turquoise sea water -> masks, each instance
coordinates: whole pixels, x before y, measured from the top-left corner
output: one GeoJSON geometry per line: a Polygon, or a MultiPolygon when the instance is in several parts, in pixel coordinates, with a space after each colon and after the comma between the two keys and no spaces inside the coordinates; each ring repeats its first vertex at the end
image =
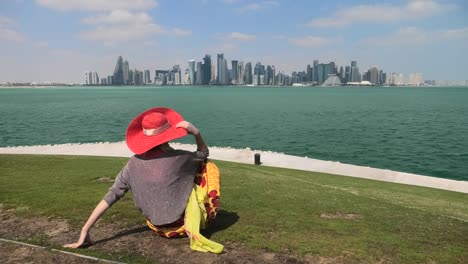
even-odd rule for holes
{"type": "MultiPolygon", "coordinates": [[[[82,87],[65,88],[21,89],[0,89],[0,146],[38,145],[77,142],[112,142],[125,140],[125,130],[130,120],[140,112],[154,106],[164,106],[176,109],[188,120],[199,127],[209,145],[268,150],[301,156],[408,172],[452,179],[468,180],[468,88],[356,88],[342,87],[336,88],[246,87],[82,87]]],[[[181,142],[193,144],[193,138],[185,138],[181,142]]]]}

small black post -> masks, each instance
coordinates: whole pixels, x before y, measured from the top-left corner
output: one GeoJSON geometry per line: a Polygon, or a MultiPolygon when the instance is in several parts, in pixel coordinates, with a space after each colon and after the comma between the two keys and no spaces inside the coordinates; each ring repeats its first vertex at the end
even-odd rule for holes
{"type": "Polygon", "coordinates": [[[260,165],[261,163],[261,158],[259,153],[255,153],[254,157],[255,163],[255,165],[260,165]]]}

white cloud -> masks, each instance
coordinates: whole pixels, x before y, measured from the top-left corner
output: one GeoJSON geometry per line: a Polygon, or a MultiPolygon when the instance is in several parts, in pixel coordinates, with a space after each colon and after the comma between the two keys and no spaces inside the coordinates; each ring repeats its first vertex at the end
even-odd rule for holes
{"type": "Polygon", "coordinates": [[[238,32],[231,32],[227,37],[228,39],[236,41],[253,41],[257,38],[256,37],[255,35],[251,35],[238,32]]]}
{"type": "Polygon", "coordinates": [[[191,35],[193,33],[189,30],[185,30],[180,28],[174,28],[173,31],[173,33],[175,36],[182,37],[191,35]]]}
{"type": "Polygon", "coordinates": [[[164,30],[161,26],[151,23],[146,24],[135,24],[112,26],[100,26],[93,30],[92,31],[82,32],[78,35],[82,38],[88,40],[102,41],[108,44],[116,42],[129,41],[143,39],[155,34],[159,34],[164,32],[164,30]]]}
{"type": "Polygon", "coordinates": [[[387,46],[418,45],[426,43],[431,43],[435,41],[442,40],[453,40],[457,39],[468,38],[468,27],[464,28],[456,29],[441,30],[427,31],[423,30],[413,27],[405,27],[389,35],[367,38],[360,41],[361,45],[362,44],[373,46],[387,46]]]}
{"type": "Polygon", "coordinates": [[[244,13],[261,10],[264,9],[271,8],[279,6],[279,2],[277,1],[261,1],[263,2],[256,3],[252,3],[244,6],[237,9],[239,13],[244,13]]]}
{"type": "Polygon", "coordinates": [[[101,14],[101,15],[84,18],[82,21],[85,24],[140,24],[151,23],[152,19],[148,14],[144,12],[132,13],[126,10],[114,10],[107,14],[101,14]]]}
{"type": "Polygon", "coordinates": [[[387,36],[377,37],[368,38],[361,41],[361,43],[371,45],[383,46],[394,45],[411,45],[420,44],[425,42],[429,40],[429,35],[425,32],[414,27],[405,27],[407,28],[402,28],[395,32],[387,36]]]}
{"type": "Polygon", "coordinates": [[[467,38],[468,38],[468,27],[464,27],[466,28],[455,29],[451,29],[443,31],[439,31],[440,36],[444,38],[450,39],[467,38]]]}
{"type": "Polygon", "coordinates": [[[13,20],[7,17],[1,16],[0,17],[0,27],[5,27],[10,26],[14,24],[13,20]]]}
{"type": "Polygon", "coordinates": [[[222,43],[221,45],[214,47],[210,49],[209,53],[219,53],[232,52],[238,49],[238,46],[232,43],[222,43]]]}
{"type": "Polygon", "coordinates": [[[107,14],[103,14],[91,17],[83,18],[82,23],[87,24],[98,25],[95,29],[81,32],[79,35],[82,39],[96,41],[102,41],[107,46],[113,46],[114,43],[138,40],[144,39],[156,34],[160,34],[165,32],[163,27],[153,22],[152,18],[146,12],[132,12],[125,10],[115,10],[107,14]]]}
{"type": "Polygon", "coordinates": [[[313,36],[305,36],[307,37],[292,38],[288,39],[289,43],[290,43],[296,46],[305,47],[319,47],[336,43],[336,40],[313,36]]]}
{"type": "Polygon", "coordinates": [[[143,10],[151,8],[156,7],[158,3],[156,0],[131,0],[133,1],[125,0],[36,0],[37,3],[42,6],[53,9],[63,11],[79,10],[80,11],[107,11],[119,9],[124,9],[143,10]]]}
{"type": "Polygon", "coordinates": [[[339,10],[329,17],[315,19],[307,23],[307,26],[314,27],[340,27],[355,23],[366,22],[371,23],[376,22],[380,23],[393,22],[397,22],[403,20],[417,19],[420,18],[427,17],[453,9],[454,5],[439,3],[433,0],[410,0],[404,5],[377,4],[375,5],[361,5],[339,10]]]}
{"type": "Polygon", "coordinates": [[[20,42],[24,40],[25,38],[22,34],[16,31],[11,28],[14,24],[14,21],[7,17],[1,16],[0,17],[0,40],[11,41],[20,42]]]}

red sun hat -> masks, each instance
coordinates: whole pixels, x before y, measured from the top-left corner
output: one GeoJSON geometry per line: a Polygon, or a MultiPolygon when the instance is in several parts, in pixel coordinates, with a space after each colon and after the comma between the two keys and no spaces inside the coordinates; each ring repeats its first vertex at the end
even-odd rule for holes
{"type": "Polygon", "coordinates": [[[159,145],[172,140],[183,137],[187,135],[187,130],[183,128],[176,128],[176,125],[180,122],[184,120],[182,116],[174,110],[169,108],[160,108],[151,108],[140,114],[132,121],[130,123],[126,132],[126,142],[129,149],[137,155],[142,154],[151,149],[159,145]]]}

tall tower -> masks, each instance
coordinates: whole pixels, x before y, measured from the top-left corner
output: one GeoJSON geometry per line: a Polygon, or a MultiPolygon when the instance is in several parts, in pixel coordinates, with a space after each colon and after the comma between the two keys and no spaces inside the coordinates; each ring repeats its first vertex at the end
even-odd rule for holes
{"type": "Polygon", "coordinates": [[[142,83],[146,84],[150,84],[151,82],[150,72],[149,70],[145,70],[144,73],[144,82],[142,83]]]}
{"type": "Polygon", "coordinates": [[[360,82],[361,80],[361,76],[359,72],[359,68],[357,66],[357,61],[351,61],[351,71],[350,76],[351,80],[349,81],[354,82],[360,82]]]}
{"type": "Polygon", "coordinates": [[[215,64],[212,64],[211,67],[211,76],[210,83],[216,82],[217,78],[216,72],[216,68],[215,64]]]}
{"type": "Polygon", "coordinates": [[[276,71],[275,66],[271,66],[272,74],[272,83],[270,84],[274,85],[278,84],[276,82],[276,71]]]}
{"type": "Polygon", "coordinates": [[[306,70],[306,81],[308,82],[312,82],[313,78],[312,73],[313,75],[312,66],[311,68],[310,64],[308,64],[306,70]]]}
{"type": "Polygon", "coordinates": [[[273,73],[272,69],[270,65],[267,65],[265,75],[265,84],[268,85],[272,84],[273,73]]]}
{"type": "Polygon", "coordinates": [[[221,83],[221,79],[220,77],[222,73],[222,65],[224,57],[222,53],[221,54],[217,54],[217,83],[219,84],[221,83]]]}
{"type": "Polygon", "coordinates": [[[123,67],[123,76],[124,84],[129,84],[130,82],[130,78],[129,73],[130,69],[129,68],[129,64],[127,60],[125,62],[124,60],[123,67]]]}
{"type": "Polygon", "coordinates": [[[252,64],[249,62],[247,62],[245,66],[245,74],[244,72],[245,82],[243,83],[248,84],[252,84],[252,64]]]}
{"type": "Polygon", "coordinates": [[[123,61],[122,56],[119,56],[114,70],[113,77],[113,84],[116,85],[124,85],[124,81],[123,66],[123,61]]]}
{"type": "Polygon", "coordinates": [[[339,77],[341,82],[343,83],[344,81],[344,70],[342,66],[341,65],[339,72],[339,77]]]}
{"type": "Polygon", "coordinates": [[[314,82],[318,82],[318,70],[317,68],[319,60],[318,62],[318,60],[314,60],[313,63],[313,79],[312,81],[314,82]]]}
{"type": "Polygon", "coordinates": [[[87,70],[85,73],[85,83],[86,85],[90,85],[91,83],[91,81],[89,77],[89,73],[87,70]]]}
{"type": "Polygon", "coordinates": [[[237,83],[242,85],[243,83],[244,85],[244,75],[245,71],[244,70],[244,66],[243,62],[240,62],[238,65],[238,76],[237,83]]]}
{"type": "Polygon", "coordinates": [[[201,85],[203,80],[204,73],[203,70],[204,70],[202,64],[202,62],[197,62],[196,77],[196,82],[194,82],[198,85],[201,85]]]}
{"type": "Polygon", "coordinates": [[[207,54],[206,54],[204,58],[203,59],[204,63],[203,64],[203,79],[202,84],[204,85],[208,85],[210,82],[212,73],[211,72],[212,65],[211,62],[211,56],[207,54]]]}
{"type": "Polygon", "coordinates": [[[188,83],[194,85],[195,83],[195,60],[189,60],[188,62],[190,83],[188,83]]]}
{"type": "Polygon", "coordinates": [[[373,67],[369,69],[368,77],[369,77],[368,81],[372,83],[374,85],[378,85],[379,83],[379,72],[377,68],[375,67],[373,67]]]}
{"type": "Polygon", "coordinates": [[[227,60],[223,58],[221,61],[222,61],[222,68],[221,72],[222,74],[220,80],[221,78],[222,82],[221,84],[228,84],[229,77],[229,73],[227,64],[227,60]]]}
{"type": "Polygon", "coordinates": [[[232,67],[232,79],[235,84],[239,83],[238,82],[238,62],[237,60],[233,60],[231,61],[232,67]]]}

